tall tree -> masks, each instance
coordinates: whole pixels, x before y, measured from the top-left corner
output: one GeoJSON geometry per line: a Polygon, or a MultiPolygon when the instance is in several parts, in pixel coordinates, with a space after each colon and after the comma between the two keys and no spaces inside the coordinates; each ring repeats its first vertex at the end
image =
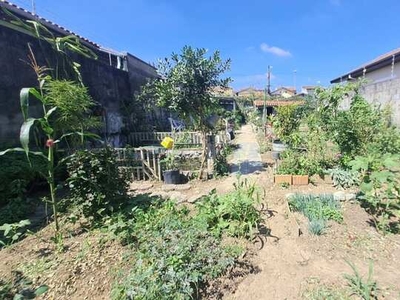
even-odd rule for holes
{"type": "Polygon", "coordinates": [[[180,118],[193,125],[194,129],[203,133],[203,153],[202,166],[200,172],[200,176],[205,162],[205,155],[207,151],[206,135],[211,129],[208,119],[215,111],[218,106],[218,99],[213,96],[212,91],[217,87],[227,87],[231,79],[229,78],[221,78],[221,75],[229,69],[230,65],[230,59],[226,60],[221,59],[219,51],[215,51],[212,55],[207,55],[207,50],[203,48],[199,48],[195,49],[189,46],[184,46],[180,54],[173,53],[170,58],[166,58],[159,61],[158,68],[161,79],[150,82],[145,88],[142,95],[151,95],[157,105],[168,109],[176,113],[180,118]]]}

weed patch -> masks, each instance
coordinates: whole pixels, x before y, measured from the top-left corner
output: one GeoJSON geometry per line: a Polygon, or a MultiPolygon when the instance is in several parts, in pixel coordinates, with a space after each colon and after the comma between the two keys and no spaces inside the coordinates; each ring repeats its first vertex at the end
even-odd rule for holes
{"type": "Polygon", "coordinates": [[[219,276],[230,266],[234,265],[237,249],[221,247],[220,240],[207,231],[207,224],[201,220],[190,217],[186,208],[178,208],[172,201],[160,204],[156,204],[150,207],[147,211],[140,209],[135,213],[136,219],[134,230],[137,240],[135,244],[137,250],[133,250],[127,258],[131,266],[128,274],[123,274],[120,281],[114,285],[112,292],[112,299],[190,299],[199,294],[205,282],[219,276]]]}
{"type": "Polygon", "coordinates": [[[254,207],[259,201],[259,196],[255,184],[250,184],[247,180],[239,181],[234,185],[236,189],[232,192],[224,195],[217,195],[215,190],[214,190],[197,203],[198,213],[197,218],[205,221],[210,231],[219,236],[223,233],[236,237],[244,237],[249,238],[253,237],[254,232],[258,227],[262,220],[261,212],[254,207]]]}
{"type": "Polygon", "coordinates": [[[301,212],[303,214],[308,218],[309,222],[309,230],[312,234],[319,235],[323,234],[326,228],[326,221],[331,220],[338,222],[342,222],[343,218],[340,208],[340,203],[334,199],[333,195],[327,194],[316,195],[302,194],[295,194],[289,201],[289,206],[295,211],[301,212]]]}

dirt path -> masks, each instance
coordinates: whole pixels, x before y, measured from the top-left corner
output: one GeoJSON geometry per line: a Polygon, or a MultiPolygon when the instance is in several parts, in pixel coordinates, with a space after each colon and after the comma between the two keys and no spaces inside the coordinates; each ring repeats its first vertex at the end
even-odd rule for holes
{"type": "Polygon", "coordinates": [[[257,143],[254,134],[249,126],[244,126],[236,142],[240,150],[235,153],[233,160],[243,174],[247,174],[248,179],[256,181],[265,192],[264,204],[275,214],[266,220],[266,225],[271,231],[264,248],[259,251],[254,259],[254,264],[259,268],[261,272],[247,276],[239,285],[236,291],[224,296],[225,300],[278,299],[304,299],[304,292],[309,289],[324,285],[331,287],[337,290],[342,290],[346,285],[343,275],[353,273],[346,260],[354,263],[363,276],[367,276],[370,259],[374,264],[374,276],[381,290],[379,299],[400,299],[400,287],[397,282],[400,277],[400,236],[384,237],[368,224],[369,216],[357,203],[343,202],[344,220],[342,224],[332,223],[327,233],[321,236],[313,236],[308,233],[305,220],[299,215],[290,212],[285,197],[286,193],[329,193],[337,191],[330,184],[322,182],[315,185],[302,186],[285,189],[273,184],[273,172],[270,167],[262,172],[256,172],[263,169],[257,143]],[[299,223],[302,233],[299,237],[299,223]]]}
{"type": "Polygon", "coordinates": [[[235,142],[238,146],[238,149],[234,152],[233,159],[229,162],[232,164],[231,171],[234,173],[240,172],[240,174],[247,175],[262,170],[262,164],[261,157],[259,151],[259,146],[256,139],[255,135],[252,130],[250,125],[244,125],[238,133],[235,142]]]}

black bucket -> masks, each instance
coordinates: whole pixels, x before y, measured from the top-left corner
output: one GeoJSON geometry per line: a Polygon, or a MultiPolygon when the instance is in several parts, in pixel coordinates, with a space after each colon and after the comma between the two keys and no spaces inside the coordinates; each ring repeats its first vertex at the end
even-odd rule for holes
{"type": "Polygon", "coordinates": [[[167,184],[178,184],[181,182],[181,178],[179,170],[167,170],[163,172],[164,179],[164,183],[167,184]]]}

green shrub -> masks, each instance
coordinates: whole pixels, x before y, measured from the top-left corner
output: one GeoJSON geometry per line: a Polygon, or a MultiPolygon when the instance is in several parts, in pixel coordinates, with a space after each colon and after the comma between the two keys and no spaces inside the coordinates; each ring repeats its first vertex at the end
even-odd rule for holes
{"type": "Polygon", "coordinates": [[[208,195],[202,198],[197,204],[198,214],[196,218],[203,220],[208,224],[208,227],[215,235],[220,236],[223,232],[231,236],[252,238],[254,232],[258,227],[262,220],[261,212],[254,206],[259,203],[259,197],[255,185],[250,183],[245,179],[235,184],[235,189],[234,191],[224,195],[217,195],[216,191],[214,190],[208,195]]]}
{"type": "Polygon", "coordinates": [[[41,157],[33,155],[30,155],[31,166],[27,160],[25,153],[13,152],[15,153],[7,153],[6,155],[0,156],[0,207],[9,203],[11,199],[18,197],[24,196],[26,192],[26,188],[35,181],[44,178],[40,175],[46,172],[46,161],[41,157]]]}
{"type": "Polygon", "coordinates": [[[290,137],[293,133],[297,131],[300,125],[301,117],[300,112],[298,109],[298,105],[287,105],[281,106],[276,108],[276,114],[272,120],[274,132],[281,140],[285,142],[289,142],[290,137]]]}
{"type": "Polygon", "coordinates": [[[360,182],[359,178],[360,174],[356,171],[346,170],[338,168],[333,168],[335,169],[330,169],[326,172],[332,177],[334,187],[339,187],[344,189],[349,188],[353,186],[357,186],[360,182]]]}
{"type": "Polygon", "coordinates": [[[207,224],[201,220],[189,216],[188,210],[184,208],[180,209],[172,202],[158,202],[145,209],[141,208],[137,209],[134,214],[136,220],[133,231],[137,240],[135,244],[135,248],[128,257],[130,268],[127,274],[121,274],[120,280],[113,286],[111,299],[190,299],[197,298],[199,291],[207,281],[220,275],[230,266],[234,264],[234,259],[232,251],[224,249],[220,244],[220,240],[207,231],[207,224]]]}
{"type": "Polygon", "coordinates": [[[26,226],[30,225],[31,224],[29,220],[23,220],[17,223],[10,223],[12,224],[4,223],[4,224],[0,226],[0,231],[4,232],[0,236],[0,246],[7,246],[12,244],[16,242],[22,237],[24,233],[22,232],[26,226]]]}
{"type": "Polygon", "coordinates": [[[400,232],[400,176],[399,172],[400,168],[400,155],[390,154],[386,154],[382,155],[378,153],[371,152],[368,156],[357,156],[354,160],[349,163],[353,170],[361,173],[361,181],[360,188],[362,193],[359,197],[368,212],[372,215],[376,228],[384,232],[400,232]]]}
{"type": "Polygon", "coordinates": [[[127,183],[120,173],[115,159],[116,155],[109,147],[95,151],[90,151],[86,150],[77,152],[73,154],[67,166],[69,174],[68,182],[71,193],[71,199],[78,209],[79,213],[83,215],[93,225],[119,208],[122,203],[126,200],[127,183]]]}

